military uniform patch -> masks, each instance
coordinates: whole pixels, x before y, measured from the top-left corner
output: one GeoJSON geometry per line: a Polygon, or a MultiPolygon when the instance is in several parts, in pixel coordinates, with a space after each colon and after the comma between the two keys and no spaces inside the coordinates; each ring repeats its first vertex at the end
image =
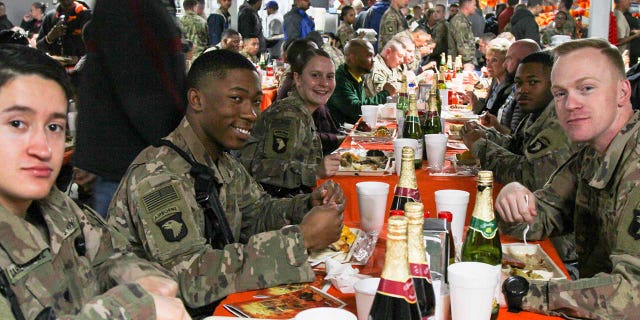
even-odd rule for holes
{"type": "Polygon", "coordinates": [[[634,209],[634,216],[628,229],[629,233],[634,239],[639,240],[640,240],[640,210],[636,209],[635,211],[634,209]]]}
{"type": "Polygon", "coordinates": [[[537,153],[549,147],[550,143],[550,141],[545,137],[540,137],[527,146],[527,151],[528,153],[533,154],[537,153]]]}
{"type": "Polygon", "coordinates": [[[289,132],[284,130],[277,130],[277,129],[272,131],[273,138],[272,146],[272,150],[277,153],[281,154],[286,152],[287,150],[287,143],[289,140],[289,132]]]}
{"type": "Polygon", "coordinates": [[[181,211],[171,215],[166,219],[156,222],[156,224],[161,230],[163,236],[166,241],[171,242],[175,242],[179,241],[185,237],[188,233],[188,229],[183,220],[181,211]]]}

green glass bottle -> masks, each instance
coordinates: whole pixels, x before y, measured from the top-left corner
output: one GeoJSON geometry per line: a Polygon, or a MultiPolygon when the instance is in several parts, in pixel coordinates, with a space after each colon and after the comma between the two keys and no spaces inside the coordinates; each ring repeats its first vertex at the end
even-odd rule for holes
{"type": "Polygon", "coordinates": [[[433,90],[433,86],[429,95],[427,116],[423,124],[423,130],[424,134],[438,134],[443,132],[442,128],[442,124],[439,110],[438,109],[438,103],[437,99],[438,95],[436,90],[433,90]]]}
{"type": "MultiPolygon", "coordinates": [[[[497,221],[494,214],[493,199],[492,193],[493,187],[493,175],[491,171],[479,171],[478,176],[476,200],[470,224],[461,251],[461,261],[483,262],[492,265],[500,265],[502,261],[502,253],[497,221]]],[[[492,319],[497,316],[499,310],[499,306],[496,299],[494,298],[492,313],[492,319]]]]}
{"type": "Polygon", "coordinates": [[[415,155],[414,165],[416,169],[420,168],[422,165],[423,154],[424,144],[422,127],[420,123],[419,116],[417,110],[417,99],[415,94],[411,94],[409,98],[410,103],[408,111],[407,111],[403,129],[403,138],[408,138],[417,140],[417,144],[418,146],[415,155]]]}
{"type": "Polygon", "coordinates": [[[396,108],[404,111],[406,113],[409,108],[409,101],[408,90],[408,86],[406,74],[403,74],[401,88],[399,92],[399,95],[397,103],[396,108]]]}

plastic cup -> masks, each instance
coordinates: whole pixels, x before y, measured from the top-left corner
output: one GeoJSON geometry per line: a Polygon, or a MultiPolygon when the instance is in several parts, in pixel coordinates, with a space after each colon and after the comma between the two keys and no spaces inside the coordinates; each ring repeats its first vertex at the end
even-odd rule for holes
{"type": "Polygon", "coordinates": [[[294,318],[294,320],[325,320],[329,319],[336,320],[357,320],[356,316],[352,313],[346,310],[337,308],[323,307],[318,308],[313,308],[305,310],[297,314],[294,318]]]}
{"type": "Polygon", "coordinates": [[[380,278],[368,278],[357,281],[354,285],[356,303],[357,311],[357,320],[368,320],[368,318],[379,283],[380,278]]]}
{"type": "Polygon", "coordinates": [[[389,190],[389,184],[382,182],[369,181],[356,183],[356,188],[358,199],[361,229],[368,234],[379,234],[383,226],[389,190]]]}
{"type": "Polygon", "coordinates": [[[413,139],[405,138],[394,139],[394,151],[395,165],[396,173],[399,177],[400,173],[402,156],[402,149],[405,145],[413,148],[415,152],[418,148],[417,140],[413,139]]]}
{"type": "Polygon", "coordinates": [[[436,212],[447,211],[452,212],[453,218],[451,225],[454,240],[457,249],[461,248],[463,231],[466,219],[467,207],[469,200],[469,192],[458,190],[439,190],[435,192],[436,212]]]}
{"type": "Polygon", "coordinates": [[[448,268],[448,277],[450,293],[452,317],[453,320],[485,320],[491,318],[492,303],[495,296],[495,290],[498,284],[500,277],[500,267],[478,262],[460,262],[452,264],[448,268]]]}
{"type": "Polygon", "coordinates": [[[444,163],[447,144],[448,136],[444,134],[428,134],[424,136],[426,152],[427,152],[427,160],[430,173],[442,172],[444,167],[444,163]]]}
{"type": "Polygon", "coordinates": [[[377,123],[379,106],[377,105],[364,105],[360,108],[362,108],[362,115],[363,121],[365,121],[371,128],[375,128],[377,123]]]}

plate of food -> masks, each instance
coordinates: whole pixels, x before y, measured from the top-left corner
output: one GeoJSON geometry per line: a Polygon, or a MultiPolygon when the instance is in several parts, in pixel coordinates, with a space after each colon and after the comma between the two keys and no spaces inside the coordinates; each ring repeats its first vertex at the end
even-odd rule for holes
{"type": "Polygon", "coordinates": [[[562,271],[546,253],[539,244],[535,244],[514,243],[512,244],[506,244],[502,245],[503,256],[502,261],[502,271],[507,274],[514,275],[519,275],[529,279],[549,280],[550,279],[566,279],[565,275],[562,271]]]}
{"type": "Polygon", "coordinates": [[[475,114],[474,113],[469,111],[452,110],[450,111],[443,111],[443,116],[445,120],[452,121],[464,121],[477,120],[479,119],[479,115],[475,114]]]}
{"type": "Polygon", "coordinates": [[[353,253],[353,245],[358,237],[361,236],[362,231],[360,229],[343,226],[343,228],[339,239],[324,249],[320,250],[311,251],[308,259],[309,263],[313,266],[323,263],[326,259],[331,258],[342,263],[349,262],[353,253]]]}
{"type": "Polygon", "coordinates": [[[354,142],[362,142],[383,143],[392,141],[396,135],[396,129],[385,126],[379,126],[375,128],[372,128],[364,122],[362,120],[349,134],[354,142]]]}
{"type": "Polygon", "coordinates": [[[337,175],[373,176],[378,176],[391,174],[391,158],[389,154],[383,151],[379,150],[351,149],[339,149],[335,152],[341,155],[340,166],[337,175]]]}

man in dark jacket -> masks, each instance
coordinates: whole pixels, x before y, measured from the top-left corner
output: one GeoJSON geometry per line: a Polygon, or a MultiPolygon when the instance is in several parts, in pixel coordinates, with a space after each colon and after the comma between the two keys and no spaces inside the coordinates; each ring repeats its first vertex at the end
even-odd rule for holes
{"type": "Polygon", "coordinates": [[[516,40],[527,39],[533,40],[540,45],[540,34],[539,27],[534,18],[542,11],[542,0],[529,0],[525,9],[521,10],[516,10],[511,18],[511,27],[510,32],[514,35],[516,40]]]}
{"type": "Polygon", "coordinates": [[[0,31],[3,30],[7,30],[13,28],[13,24],[8,18],[6,14],[6,7],[4,3],[0,1],[0,31]]]}
{"type": "Polygon", "coordinates": [[[81,57],[87,52],[82,38],[82,30],[85,24],[90,20],[92,15],[90,10],[83,3],[70,0],[60,0],[58,7],[54,11],[48,12],[43,20],[37,40],[37,48],[53,55],[81,57]]]}
{"type": "Polygon", "coordinates": [[[259,53],[266,51],[266,41],[264,37],[261,19],[260,18],[257,12],[262,7],[262,0],[246,0],[244,4],[239,8],[238,23],[238,32],[241,34],[243,38],[247,38],[251,35],[257,35],[259,40],[259,53]]]}
{"type": "Polygon", "coordinates": [[[145,148],[171,132],[181,120],[184,108],[185,59],[180,46],[180,30],[174,17],[170,15],[161,2],[154,0],[98,0],[95,5],[95,15],[85,31],[88,51],[79,91],[76,150],[73,160],[75,166],[98,177],[94,187],[94,200],[91,206],[105,216],[112,196],[132,160],[145,148]]]}
{"type": "Polygon", "coordinates": [[[391,84],[386,83],[381,91],[369,98],[365,98],[364,87],[362,79],[362,75],[370,73],[373,67],[373,62],[375,54],[372,46],[370,42],[360,39],[353,39],[345,46],[345,54],[346,62],[337,68],[335,77],[336,83],[335,89],[327,104],[332,117],[337,124],[341,124],[345,122],[353,124],[360,118],[362,105],[376,105],[384,103],[388,96],[395,94],[396,90],[391,84]]]}
{"type": "Polygon", "coordinates": [[[315,24],[311,18],[307,15],[306,10],[309,9],[310,4],[310,0],[295,0],[294,4],[289,12],[284,15],[284,30],[285,40],[293,40],[306,37],[311,32],[315,30],[315,24]]]}

